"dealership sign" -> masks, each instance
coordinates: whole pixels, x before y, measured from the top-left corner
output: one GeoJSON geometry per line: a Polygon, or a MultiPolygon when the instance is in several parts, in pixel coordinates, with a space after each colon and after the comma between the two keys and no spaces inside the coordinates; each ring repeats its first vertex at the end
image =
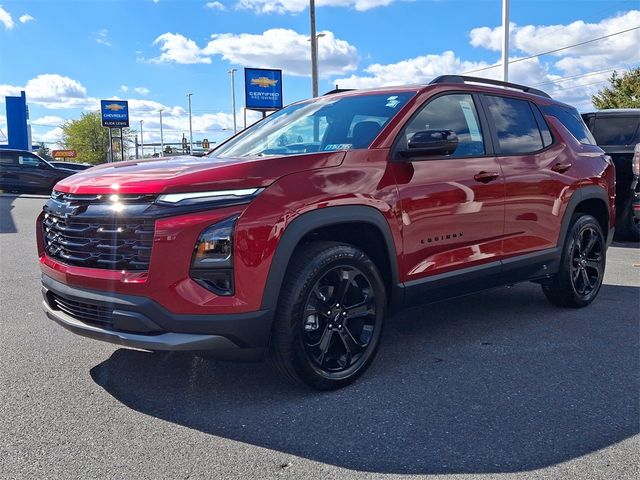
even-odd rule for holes
{"type": "Polygon", "coordinates": [[[53,158],[76,158],[77,156],[77,150],[69,149],[67,150],[52,150],[51,154],[53,158]]]}
{"type": "Polygon", "coordinates": [[[283,108],[282,91],[282,70],[250,68],[244,68],[245,86],[245,104],[247,109],[266,111],[273,110],[277,110],[283,108]]]}
{"type": "Polygon", "coordinates": [[[101,111],[102,125],[105,127],[129,127],[129,117],[128,102],[120,100],[101,100],[101,111]]]}

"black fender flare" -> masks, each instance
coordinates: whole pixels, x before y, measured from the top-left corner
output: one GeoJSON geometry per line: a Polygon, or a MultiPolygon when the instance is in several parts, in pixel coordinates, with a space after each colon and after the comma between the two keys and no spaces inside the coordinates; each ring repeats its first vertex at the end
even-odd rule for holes
{"type": "MultiPolygon", "coordinates": [[[[285,229],[278,243],[269,271],[263,295],[261,308],[275,311],[280,291],[292,254],[303,237],[314,230],[324,227],[348,223],[365,223],[371,225],[379,230],[384,241],[389,259],[392,287],[394,291],[399,282],[397,258],[397,252],[389,224],[383,214],[377,208],[361,205],[348,205],[327,207],[304,213],[295,218],[285,229]]],[[[390,297],[395,292],[389,292],[390,297]]]]}
{"type": "MultiPolygon", "coordinates": [[[[561,223],[560,233],[558,240],[557,247],[561,249],[564,247],[565,241],[573,214],[574,214],[578,205],[585,200],[594,199],[598,199],[603,201],[607,210],[607,218],[610,223],[609,213],[610,211],[610,206],[607,193],[602,189],[604,188],[591,185],[591,186],[580,187],[572,194],[567,205],[564,216],[561,223]]],[[[609,241],[608,237],[610,233],[607,224],[607,229],[603,232],[605,236],[605,240],[609,241]]]]}

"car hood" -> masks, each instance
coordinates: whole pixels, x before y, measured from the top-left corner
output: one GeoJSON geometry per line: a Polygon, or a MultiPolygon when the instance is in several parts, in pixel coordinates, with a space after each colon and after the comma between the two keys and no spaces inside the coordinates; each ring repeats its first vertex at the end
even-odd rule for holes
{"type": "Polygon", "coordinates": [[[266,187],[282,176],[303,171],[340,165],[346,152],[322,152],[309,154],[279,157],[256,157],[236,159],[222,159],[210,157],[193,157],[189,156],[158,158],[103,164],[84,171],[80,171],[56,184],[55,190],[75,194],[105,194],[110,193],[129,194],[157,194],[260,187],[266,187]]]}

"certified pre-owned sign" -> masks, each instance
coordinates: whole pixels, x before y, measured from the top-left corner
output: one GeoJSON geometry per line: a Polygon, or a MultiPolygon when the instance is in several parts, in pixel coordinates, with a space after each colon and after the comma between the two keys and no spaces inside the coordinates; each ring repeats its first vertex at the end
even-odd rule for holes
{"type": "Polygon", "coordinates": [[[282,71],[280,70],[253,68],[245,68],[245,104],[247,109],[266,111],[281,109],[283,105],[282,92],[282,71]]]}
{"type": "Polygon", "coordinates": [[[101,109],[102,125],[105,127],[129,127],[129,117],[128,102],[121,100],[101,100],[101,109]]]}

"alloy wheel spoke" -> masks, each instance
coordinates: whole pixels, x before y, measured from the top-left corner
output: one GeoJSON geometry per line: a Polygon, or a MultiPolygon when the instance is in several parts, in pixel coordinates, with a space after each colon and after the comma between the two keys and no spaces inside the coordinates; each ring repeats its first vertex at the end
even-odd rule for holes
{"type": "Polygon", "coordinates": [[[584,249],[583,253],[586,255],[589,255],[593,249],[597,242],[597,236],[591,232],[591,236],[587,244],[584,249]]]}
{"type": "Polygon", "coordinates": [[[315,302],[319,313],[326,317],[330,315],[331,311],[331,306],[326,300],[325,294],[324,296],[317,286],[313,291],[315,298],[315,302]]]}
{"type": "Polygon", "coordinates": [[[593,269],[599,271],[600,265],[600,260],[591,259],[587,259],[586,262],[586,267],[592,268],[593,269]]]}
{"type": "Polygon", "coordinates": [[[317,359],[318,363],[322,366],[326,359],[326,355],[328,351],[331,344],[331,341],[333,337],[334,331],[327,326],[326,326],[319,343],[318,346],[320,353],[317,359]]]}
{"type": "Polygon", "coordinates": [[[362,350],[363,347],[355,340],[349,331],[343,328],[343,329],[339,330],[338,333],[347,353],[351,357],[362,350]]]}
{"type": "Polygon", "coordinates": [[[574,285],[575,285],[579,277],[580,277],[581,271],[582,270],[580,266],[577,266],[573,272],[572,278],[574,285]]]}
{"type": "Polygon", "coordinates": [[[585,268],[582,268],[580,269],[581,275],[585,285],[585,289],[591,289],[592,287],[591,281],[590,280],[585,268]]]}
{"type": "Polygon", "coordinates": [[[339,285],[333,299],[337,304],[343,304],[343,303],[352,281],[353,272],[345,269],[340,272],[341,277],[339,285]]]}

